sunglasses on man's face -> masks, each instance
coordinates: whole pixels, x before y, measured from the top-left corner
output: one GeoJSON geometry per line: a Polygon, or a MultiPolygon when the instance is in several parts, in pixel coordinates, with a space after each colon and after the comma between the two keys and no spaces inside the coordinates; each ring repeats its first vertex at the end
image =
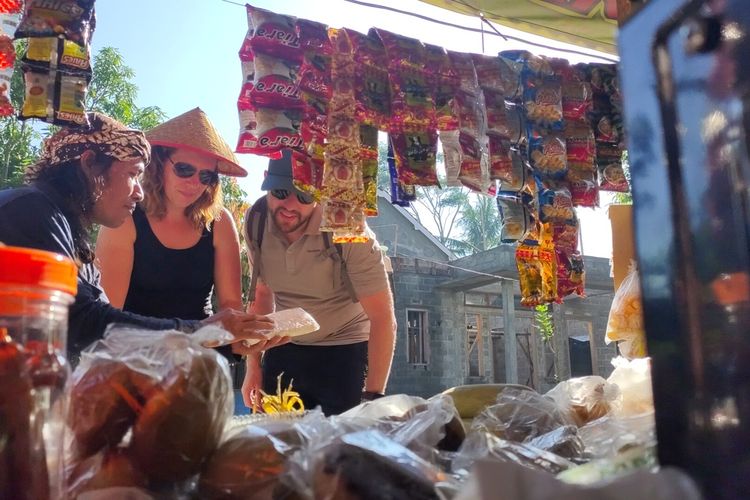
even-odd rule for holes
{"type": "Polygon", "coordinates": [[[172,162],[173,171],[177,177],[185,179],[190,178],[198,171],[199,182],[207,186],[213,186],[217,184],[219,180],[219,176],[218,171],[214,170],[203,169],[199,170],[194,166],[188,163],[182,162],[174,162],[170,157],[170,162],[172,162]]]}
{"type": "MultiPolygon", "coordinates": [[[[285,189],[275,189],[271,190],[271,194],[277,199],[284,200],[290,196],[291,192],[285,189]]],[[[306,205],[311,204],[313,200],[312,196],[306,193],[296,192],[296,196],[300,204],[306,205]]]]}

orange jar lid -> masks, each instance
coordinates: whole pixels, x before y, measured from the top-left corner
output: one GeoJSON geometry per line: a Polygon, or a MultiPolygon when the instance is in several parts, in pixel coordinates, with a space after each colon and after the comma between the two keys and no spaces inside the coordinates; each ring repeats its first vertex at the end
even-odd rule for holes
{"type": "Polygon", "coordinates": [[[23,287],[32,287],[65,292],[74,296],[77,291],[77,268],[74,262],[68,258],[56,253],[34,249],[0,245],[0,291],[23,287]]]}

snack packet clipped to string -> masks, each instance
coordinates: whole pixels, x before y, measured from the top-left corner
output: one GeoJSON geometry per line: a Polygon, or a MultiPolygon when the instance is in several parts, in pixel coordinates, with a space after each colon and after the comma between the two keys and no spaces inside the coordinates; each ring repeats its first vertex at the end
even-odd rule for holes
{"type": "Polygon", "coordinates": [[[505,191],[520,192],[524,187],[528,179],[528,170],[525,158],[525,151],[513,147],[510,151],[510,156],[511,160],[510,167],[507,171],[502,172],[502,174],[499,178],[500,182],[500,190],[505,191]]]}
{"type": "Polygon", "coordinates": [[[432,69],[425,67],[425,50],[423,44],[418,40],[394,34],[374,27],[370,32],[379,37],[385,47],[388,60],[388,66],[390,81],[391,105],[391,115],[390,126],[391,130],[411,130],[428,129],[434,126],[435,108],[430,81],[433,75],[432,69]]]}
{"type": "Polygon", "coordinates": [[[400,181],[404,184],[426,186],[439,186],[436,167],[437,139],[437,131],[424,131],[391,133],[390,138],[395,156],[400,181]]]}
{"type": "Polygon", "coordinates": [[[332,47],[328,35],[328,28],[323,24],[298,18],[296,28],[303,54],[303,59],[297,81],[299,89],[302,93],[305,100],[309,103],[308,98],[314,98],[329,100],[332,92],[331,71],[331,61],[332,47]]]}
{"type": "Polygon", "coordinates": [[[528,307],[533,307],[545,302],[543,296],[542,273],[541,264],[539,260],[539,245],[537,241],[533,240],[526,240],[518,244],[516,251],[516,261],[519,273],[519,280],[521,295],[521,304],[528,307]]]}
{"type": "Polygon", "coordinates": [[[562,130],[564,124],[563,119],[562,91],[560,77],[530,77],[526,82],[524,90],[524,105],[528,122],[540,127],[551,130],[562,130]]]}
{"type": "Polygon", "coordinates": [[[557,275],[558,301],[560,301],[565,297],[574,294],[585,298],[585,268],[583,258],[579,253],[569,254],[557,248],[555,249],[557,268],[557,275]]]}
{"type": "Polygon", "coordinates": [[[622,164],[622,153],[618,146],[609,144],[597,143],[597,165],[599,184],[599,188],[606,191],[627,192],[629,188],[622,164]]]}
{"type": "Polygon", "coordinates": [[[459,82],[459,90],[472,94],[476,94],[479,89],[479,85],[476,72],[471,54],[451,51],[447,51],[448,56],[454,72],[459,82]]]}
{"type": "Polygon", "coordinates": [[[300,63],[302,58],[300,43],[296,27],[296,18],[279,14],[252,6],[246,5],[250,30],[248,34],[248,44],[256,55],[260,53],[300,63]]]}
{"type": "Polygon", "coordinates": [[[57,0],[52,2],[45,0],[28,0],[25,6],[22,19],[15,34],[15,38],[54,37],[61,35],[66,39],[84,45],[90,44],[90,38],[95,28],[94,0],[57,0]]]}
{"type": "Polygon", "coordinates": [[[477,54],[470,54],[474,65],[478,82],[480,88],[487,90],[493,90],[500,93],[501,95],[505,95],[505,81],[503,75],[503,68],[504,64],[498,56],[489,56],[477,54]]]}
{"type": "Polygon", "coordinates": [[[364,35],[353,30],[345,29],[352,45],[354,60],[356,64],[356,74],[354,80],[354,86],[356,106],[356,116],[360,123],[373,126],[382,130],[387,129],[390,118],[390,95],[389,76],[387,68],[388,59],[383,44],[380,39],[371,32],[369,35],[364,35]]]}

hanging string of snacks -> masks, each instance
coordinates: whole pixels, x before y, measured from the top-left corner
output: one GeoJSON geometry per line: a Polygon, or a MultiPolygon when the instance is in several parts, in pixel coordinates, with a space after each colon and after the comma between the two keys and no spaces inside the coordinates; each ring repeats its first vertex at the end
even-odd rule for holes
{"type": "Polygon", "coordinates": [[[28,39],[28,48],[22,59],[22,69],[24,73],[25,93],[24,102],[19,114],[20,119],[36,118],[56,125],[85,127],[89,125],[84,104],[92,74],[90,62],[90,41],[95,27],[94,0],[62,0],[54,2],[39,0],[28,0],[23,10],[23,16],[15,32],[15,39],[28,39]]]}
{"type": "Polygon", "coordinates": [[[436,164],[438,136],[442,145],[448,186],[463,186],[481,194],[497,197],[503,243],[516,244],[523,303],[529,305],[558,301],[571,294],[584,295],[584,263],[578,247],[580,226],[575,207],[598,207],[600,191],[628,191],[622,165],[623,132],[616,66],[603,64],[569,64],[566,60],[541,57],[525,51],[505,51],[496,56],[454,52],[374,27],[366,35],[347,28],[340,29],[247,6],[249,29],[240,51],[244,80],[238,104],[241,128],[237,152],[275,156],[284,148],[293,148],[293,176],[298,189],[312,194],[323,206],[323,230],[334,232],[334,242],[366,241],[364,217],[377,215],[378,131],[389,133],[388,159],[392,203],[405,206],[416,197],[414,186],[439,186],[436,164]]]}

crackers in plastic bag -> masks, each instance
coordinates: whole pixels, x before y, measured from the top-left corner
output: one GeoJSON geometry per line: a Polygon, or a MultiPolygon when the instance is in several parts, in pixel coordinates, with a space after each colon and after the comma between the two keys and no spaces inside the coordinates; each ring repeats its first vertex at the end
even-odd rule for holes
{"type": "Polygon", "coordinates": [[[527,206],[522,199],[523,194],[516,192],[499,191],[497,195],[496,199],[501,221],[501,243],[513,243],[522,239],[533,225],[527,206]]]}
{"type": "Polygon", "coordinates": [[[562,134],[552,132],[544,133],[532,128],[529,140],[529,151],[530,163],[535,172],[544,178],[562,179],[566,176],[567,170],[567,154],[566,141],[562,134]]]}
{"type": "Polygon", "coordinates": [[[564,124],[563,119],[562,89],[560,77],[533,77],[528,80],[524,89],[524,106],[526,113],[526,117],[529,122],[548,129],[561,130],[564,124]]]}
{"type": "Polygon", "coordinates": [[[302,118],[302,112],[298,110],[286,110],[288,111],[260,108],[254,111],[256,130],[244,129],[241,133],[236,152],[241,153],[249,153],[267,156],[280,151],[285,148],[301,150],[304,145],[300,133],[300,126],[302,118]]]}

